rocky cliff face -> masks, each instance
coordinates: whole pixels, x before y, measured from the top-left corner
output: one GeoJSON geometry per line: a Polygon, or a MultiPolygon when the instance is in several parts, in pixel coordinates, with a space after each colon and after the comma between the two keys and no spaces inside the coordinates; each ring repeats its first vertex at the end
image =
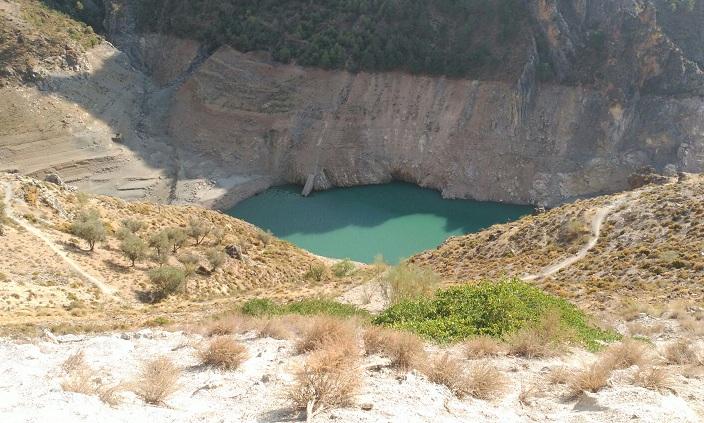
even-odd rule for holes
{"type": "Polygon", "coordinates": [[[278,182],[303,183],[314,174],[315,189],[382,182],[399,179],[438,189],[444,196],[553,205],[575,198],[628,188],[628,176],[647,165],[662,173],[703,171],[704,163],[704,132],[699,121],[704,109],[704,49],[704,0],[673,9],[669,0],[526,0],[533,24],[525,32],[528,48],[517,58],[507,58],[513,70],[523,60],[521,72],[510,72],[493,80],[465,80],[413,75],[397,72],[369,74],[322,70],[275,63],[265,54],[239,52],[227,46],[215,47],[160,34],[138,34],[134,25],[132,0],[115,0],[107,4],[105,26],[113,43],[130,57],[135,68],[151,76],[151,85],[135,94],[145,97],[135,122],[113,122],[124,136],[126,146],[148,144],[152,138],[169,143],[175,157],[158,163],[169,163],[165,174],[172,179],[169,200],[192,201],[224,207],[278,182]]]}
{"type": "Polygon", "coordinates": [[[225,46],[218,49],[185,80],[174,97],[169,117],[169,129],[179,146],[205,156],[232,174],[261,175],[271,182],[305,182],[309,175],[316,175],[316,189],[372,183],[401,179],[441,190],[444,196],[554,205],[572,198],[627,188],[628,175],[648,165],[662,172],[701,171],[704,163],[704,136],[699,121],[703,110],[704,76],[699,64],[702,58],[700,41],[703,4],[698,1],[693,10],[672,11],[667,1],[557,1],[541,0],[529,2],[534,22],[532,50],[527,51],[524,71],[517,80],[480,81],[414,76],[402,73],[354,74],[277,64],[255,54],[243,54],[225,46]],[[541,83],[538,67],[548,62],[555,76],[541,83]]]}

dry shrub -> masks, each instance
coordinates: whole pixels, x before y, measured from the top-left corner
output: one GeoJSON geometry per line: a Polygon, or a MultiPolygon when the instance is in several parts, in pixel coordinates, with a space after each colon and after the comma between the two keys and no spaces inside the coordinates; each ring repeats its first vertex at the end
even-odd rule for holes
{"type": "Polygon", "coordinates": [[[440,281],[439,276],[431,270],[407,263],[402,263],[388,271],[385,277],[383,288],[386,297],[391,304],[397,304],[403,301],[410,300],[432,295],[440,281]]]}
{"type": "Polygon", "coordinates": [[[547,377],[549,383],[554,385],[561,384],[567,384],[574,371],[566,366],[558,366],[551,369],[550,370],[547,377]]]}
{"type": "Polygon", "coordinates": [[[573,339],[573,333],[562,325],[559,312],[555,311],[549,311],[535,324],[521,329],[509,336],[508,341],[509,354],[515,356],[530,358],[536,358],[551,357],[559,355],[563,352],[565,343],[573,339]]]}
{"type": "Polygon", "coordinates": [[[604,364],[611,366],[611,369],[624,369],[636,365],[640,367],[650,362],[653,358],[650,354],[649,347],[646,343],[632,339],[627,339],[610,346],[605,352],[603,356],[604,364]]]}
{"type": "Polygon", "coordinates": [[[665,369],[656,367],[649,366],[638,370],[633,377],[633,383],[638,386],[653,390],[660,391],[671,388],[671,376],[665,369]]]}
{"type": "Polygon", "coordinates": [[[532,400],[539,392],[539,388],[534,384],[529,385],[522,385],[521,389],[518,396],[519,403],[525,406],[528,406],[532,405],[532,400]]]}
{"type": "Polygon", "coordinates": [[[569,398],[576,398],[584,392],[590,392],[595,393],[607,386],[613,368],[611,360],[606,360],[602,358],[598,361],[579,371],[572,376],[568,383],[569,391],[569,398]]]}
{"type": "Polygon", "coordinates": [[[465,369],[462,363],[458,360],[451,357],[446,352],[443,356],[436,357],[426,366],[424,366],[423,373],[427,376],[428,380],[434,383],[446,386],[451,392],[459,398],[465,397],[468,393],[466,389],[467,385],[466,380],[465,369]]]}
{"type": "Polygon", "coordinates": [[[386,338],[386,344],[383,348],[383,354],[388,356],[391,361],[391,366],[400,370],[407,371],[413,368],[418,368],[420,364],[424,361],[426,356],[424,348],[424,344],[421,338],[414,334],[406,332],[395,332],[388,338],[386,338]]]}
{"type": "Polygon", "coordinates": [[[396,335],[396,331],[378,326],[370,326],[364,330],[363,335],[365,354],[369,355],[374,354],[384,354],[386,350],[385,349],[389,338],[396,335]]]}
{"type": "Polygon", "coordinates": [[[68,374],[68,378],[61,383],[63,391],[79,393],[86,395],[97,395],[101,400],[109,405],[114,406],[118,405],[120,401],[118,393],[124,389],[123,384],[117,384],[109,386],[101,383],[100,378],[96,376],[95,371],[85,363],[83,351],[80,351],[68,357],[61,367],[68,374]]]}
{"type": "Polygon", "coordinates": [[[137,379],[134,384],[134,392],[147,403],[156,405],[160,405],[164,403],[166,399],[178,389],[178,380],[182,371],[168,358],[163,356],[144,363],[139,374],[137,379]]]}
{"type": "Polygon", "coordinates": [[[224,336],[212,339],[206,348],[199,351],[199,357],[203,365],[219,368],[225,370],[235,370],[247,357],[247,351],[246,347],[233,339],[224,336]]]}
{"type": "Polygon", "coordinates": [[[349,320],[344,321],[337,318],[326,316],[318,316],[313,319],[311,323],[303,332],[295,347],[296,353],[303,353],[315,350],[331,343],[346,348],[349,354],[357,355],[358,353],[355,323],[349,320]]]}
{"type": "Polygon", "coordinates": [[[69,373],[73,372],[81,368],[86,366],[84,352],[81,350],[71,355],[62,363],[61,367],[64,372],[69,373]]]}
{"type": "Polygon", "coordinates": [[[365,330],[363,336],[366,354],[379,354],[389,357],[391,361],[391,366],[405,371],[418,367],[424,361],[426,357],[423,340],[416,335],[408,332],[395,330],[381,327],[370,327],[365,330]]]}
{"type": "Polygon", "coordinates": [[[632,322],[627,325],[629,334],[632,336],[640,335],[641,336],[647,336],[649,337],[663,332],[665,328],[665,324],[661,322],[652,324],[646,324],[639,322],[632,322]]]}
{"type": "Polygon", "coordinates": [[[232,314],[205,324],[204,333],[209,336],[220,336],[246,332],[253,329],[253,323],[251,318],[237,314],[232,314]]]}
{"type": "Polygon", "coordinates": [[[700,321],[692,317],[686,317],[688,318],[683,318],[679,320],[680,327],[687,332],[692,334],[698,336],[704,335],[704,324],[700,321]]]}
{"type": "Polygon", "coordinates": [[[701,362],[696,351],[689,340],[685,339],[680,339],[666,346],[663,354],[668,364],[686,365],[687,364],[697,364],[701,362]]]}
{"type": "Polygon", "coordinates": [[[464,389],[467,395],[471,396],[478,399],[487,400],[495,398],[502,394],[505,390],[508,382],[505,376],[495,367],[485,362],[479,362],[470,367],[466,373],[464,389]]]}
{"type": "Polygon", "coordinates": [[[357,364],[357,356],[348,355],[348,350],[343,346],[328,343],[310,354],[301,370],[296,373],[294,385],[288,390],[287,395],[296,410],[307,410],[308,420],[322,410],[351,405],[361,385],[360,375],[357,364]]]}
{"type": "Polygon", "coordinates": [[[470,359],[476,359],[500,355],[503,350],[503,346],[501,342],[489,336],[481,335],[470,339],[464,343],[463,348],[465,356],[470,359]]]}
{"type": "Polygon", "coordinates": [[[291,334],[285,324],[279,319],[268,319],[259,322],[258,337],[266,337],[280,340],[287,339],[291,336],[291,334]]]}

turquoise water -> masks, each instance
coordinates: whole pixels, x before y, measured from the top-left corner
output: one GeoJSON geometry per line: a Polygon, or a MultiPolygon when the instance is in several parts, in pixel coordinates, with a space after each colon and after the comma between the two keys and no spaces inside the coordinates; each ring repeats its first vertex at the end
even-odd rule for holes
{"type": "Polygon", "coordinates": [[[226,213],[272,231],[276,235],[316,254],[336,258],[349,258],[356,261],[371,263],[376,255],[381,254],[388,263],[395,263],[416,253],[435,247],[451,236],[475,232],[496,223],[508,222],[530,213],[531,207],[466,200],[446,200],[436,191],[422,188],[406,183],[363,186],[316,192],[305,198],[300,195],[301,186],[285,186],[275,187],[239,203],[226,213]]]}

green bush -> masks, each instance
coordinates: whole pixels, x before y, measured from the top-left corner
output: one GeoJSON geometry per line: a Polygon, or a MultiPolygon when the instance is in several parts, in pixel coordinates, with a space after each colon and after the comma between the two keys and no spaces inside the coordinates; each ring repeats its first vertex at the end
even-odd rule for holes
{"type": "Polygon", "coordinates": [[[415,332],[429,339],[441,342],[457,341],[476,335],[488,335],[496,337],[506,337],[520,329],[535,324],[549,312],[558,312],[561,324],[568,330],[574,333],[576,340],[590,348],[597,348],[600,342],[618,338],[615,333],[601,330],[588,323],[588,317],[576,307],[563,299],[548,294],[535,287],[516,279],[495,282],[487,281],[472,285],[459,286],[437,292],[433,298],[428,298],[405,301],[392,306],[376,317],[374,323],[415,332]]]}
{"type": "Polygon", "coordinates": [[[183,288],[185,277],[184,271],[179,268],[171,266],[164,266],[152,269],[148,272],[148,276],[154,287],[154,290],[158,297],[163,298],[175,293],[183,288]]]}
{"type": "Polygon", "coordinates": [[[350,275],[355,271],[355,267],[353,263],[348,259],[339,262],[331,266],[331,270],[336,277],[344,277],[350,275]]]}
{"type": "Polygon", "coordinates": [[[105,240],[106,236],[106,231],[103,223],[97,210],[91,208],[91,210],[79,212],[70,225],[70,233],[86,241],[89,246],[89,251],[93,251],[96,242],[105,240]]]}
{"type": "Polygon", "coordinates": [[[243,314],[254,316],[265,316],[295,314],[298,315],[327,315],[339,317],[346,317],[357,316],[365,318],[369,316],[368,312],[357,308],[352,305],[340,303],[332,300],[324,299],[308,299],[290,303],[288,304],[280,305],[268,299],[252,299],[243,304],[242,309],[243,314]]]}
{"type": "Polygon", "coordinates": [[[147,246],[145,242],[137,236],[132,234],[128,234],[122,241],[120,245],[120,249],[124,256],[131,262],[131,266],[135,267],[135,262],[144,259],[146,256],[147,246]]]}

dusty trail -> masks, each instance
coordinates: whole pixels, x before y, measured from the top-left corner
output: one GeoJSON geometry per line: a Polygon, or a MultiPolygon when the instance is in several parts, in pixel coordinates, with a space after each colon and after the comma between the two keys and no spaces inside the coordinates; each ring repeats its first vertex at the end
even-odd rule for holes
{"type": "Polygon", "coordinates": [[[591,222],[591,234],[588,241],[577,253],[547,267],[546,267],[539,272],[534,274],[529,274],[522,277],[523,281],[531,281],[541,279],[549,276],[571,266],[585,257],[588,253],[597,243],[600,236],[603,223],[608,216],[614,209],[622,204],[628,197],[623,196],[610,204],[602,207],[598,209],[591,222]]]}
{"type": "Polygon", "coordinates": [[[11,221],[23,228],[46,244],[49,248],[65,262],[72,271],[88,282],[94,285],[105,295],[115,297],[115,290],[100,279],[88,273],[76,262],[69,257],[58,245],[39,229],[27,222],[15,216],[12,208],[13,192],[9,183],[4,184],[5,191],[4,200],[6,208],[6,215],[11,221]]]}

